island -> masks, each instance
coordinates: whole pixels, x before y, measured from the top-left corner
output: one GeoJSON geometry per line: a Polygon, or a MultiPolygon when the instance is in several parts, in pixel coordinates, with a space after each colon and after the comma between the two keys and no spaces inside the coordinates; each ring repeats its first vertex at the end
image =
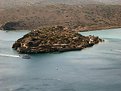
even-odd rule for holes
{"type": "Polygon", "coordinates": [[[55,26],[57,27],[53,27],[39,28],[37,29],[32,31],[25,35],[21,38],[16,41],[13,45],[12,48],[16,50],[17,52],[22,53],[28,54],[35,53],[43,53],[60,52],[73,51],[77,50],[81,50],[85,48],[90,47],[98,43],[104,41],[98,37],[93,36],[89,35],[90,36],[84,36],[80,34],[79,33],[65,28],[66,27],[60,26],[55,26]]]}

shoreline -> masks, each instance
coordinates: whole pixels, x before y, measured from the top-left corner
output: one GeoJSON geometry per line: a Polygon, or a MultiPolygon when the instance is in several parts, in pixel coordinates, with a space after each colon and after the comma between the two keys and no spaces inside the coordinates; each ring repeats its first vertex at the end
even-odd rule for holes
{"type": "MultiPolygon", "coordinates": [[[[80,26],[77,28],[71,30],[78,32],[82,32],[95,31],[99,31],[112,29],[116,29],[121,28],[121,26],[92,26],[80,27],[80,26]]],[[[6,30],[0,29],[0,31],[7,31],[5,32],[14,31],[30,31],[35,30],[37,29],[33,29],[27,30],[28,29],[24,30],[6,30]]],[[[70,28],[64,27],[68,29],[70,28]]],[[[45,28],[47,27],[42,27],[45,28]]],[[[49,26],[48,25],[48,27],[49,27],[49,26]]]]}
{"type": "Polygon", "coordinates": [[[121,28],[121,26],[105,26],[101,27],[103,26],[99,27],[95,26],[91,27],[87,26],[88,27],[84,27],[79,29],[76,29],[73,31],[82,32],[95,31],[99,31],[112,29],[117,29],[121,28]]]}

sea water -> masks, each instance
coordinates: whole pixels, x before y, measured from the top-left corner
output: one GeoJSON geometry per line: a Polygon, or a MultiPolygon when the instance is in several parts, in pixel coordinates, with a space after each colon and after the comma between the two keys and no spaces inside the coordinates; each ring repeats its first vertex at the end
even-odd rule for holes
{"type": "Polygon", "coordinates": [[[87,35],[93,35],[98,36],[105,40],[105,42],[100,43],[92,47],[79,51],[75,51],[59,53],[35,54],[30,55],[32,59],[22,59],[18,53],[11,48],[13,43],[19,38],[21,37],[29,31],[9,31],[11,32],[0,31],[0,91],[121,91],[121,29],[108,29],[110,30],[95,31],[87,32],[83,32],[80,34],[87,35]]]}

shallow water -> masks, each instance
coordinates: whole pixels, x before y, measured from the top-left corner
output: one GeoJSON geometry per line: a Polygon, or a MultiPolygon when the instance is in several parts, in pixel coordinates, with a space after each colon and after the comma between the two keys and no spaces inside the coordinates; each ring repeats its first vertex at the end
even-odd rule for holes
{"type": "Polygon", "coordinates": [[[11,49],[12,43],[17,39],[21,37],[29,31],[20,31],[6,32],[0,31],[0,91],[121,91],[121,38],[121,29],[109,29],[111,30],[98,31],[84,32],[80,34],[87,35],[94,35],[99,36],[105,40],[105,42],[96,45],[90,48],[87,48],[81,51],[63,52],[65,53],[39,54],[31,55],[31,59],[22,59],[17,52],[11,49]]]}

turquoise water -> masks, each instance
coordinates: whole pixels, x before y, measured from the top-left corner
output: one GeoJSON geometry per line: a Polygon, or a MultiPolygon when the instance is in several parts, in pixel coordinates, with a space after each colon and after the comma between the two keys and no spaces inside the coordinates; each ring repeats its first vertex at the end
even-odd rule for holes
{"type": "Polygon", "coordinates": [[[31,59],[22,59],[16,51],[12,50],[11,47],[15,40],[21,37],[29,31],[18,31],[8,32],[0,31],[0,91],[121,91],[121,38],[121,29],[112,29],[108,30],[98,31],[84,32],[80,34],[87,35],[92,35],[99,36],[105,40],[105,42],[96,45],[90,48],[87,48],[81,51],[64,52],[64,53],[39,54],[31,55],[31,59]]]}

